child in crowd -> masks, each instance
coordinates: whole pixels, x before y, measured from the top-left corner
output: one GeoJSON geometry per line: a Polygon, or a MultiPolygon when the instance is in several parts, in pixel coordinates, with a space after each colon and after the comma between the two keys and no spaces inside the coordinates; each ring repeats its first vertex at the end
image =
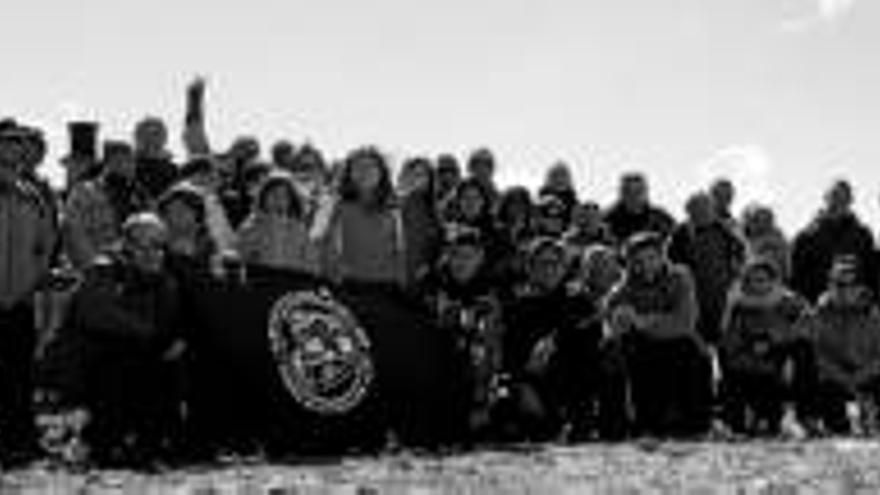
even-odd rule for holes
{"type": "Polygon", "coordinates": [[[747,263],[740,280],[731,291],[722,323],[720,353],[723,372],[723,398],[726,423],[737,433],[778,434],[786,400],[795,398],[802,407],[811,371],[809,342],[800,325],[808,309],[807,302],[784,286],[776,265],[770,260],[758,259],[747,263]]]}

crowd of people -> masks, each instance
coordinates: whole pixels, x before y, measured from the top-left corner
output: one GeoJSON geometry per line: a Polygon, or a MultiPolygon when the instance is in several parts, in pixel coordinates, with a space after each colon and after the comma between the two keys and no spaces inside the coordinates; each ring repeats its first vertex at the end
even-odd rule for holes
{"type": "Polygon", "coordinates": [[[258,140],[243,136],[222,152],[213,147],[205,126],[204,83],[197,81],[188,88],[182,137],[187,156],[179,161],[168,150],[168,129],[162,120],[148,117],[136,124],[131,140],[100,140],[97,123],[70,123],[71,149],[63,161],[68,178],[66,190],[53,191],[37,173],[48,148],[40,131],[9,119],[0,122],[0,456],[9,463],[39,454],[33,408],[42,388],[64,390],[64,400],[88,411],[83,434],[97,463],[133,455],[163,455],[187,432],[178,370],[187,353],[187,287],[194,278],[229,276],[230,261],[312,274],[333,284],[362,283],[386,286],[417,302],[455,341],[458,441],[620,440],[640,436],[696,438],[722,426],[729,434],[775,435],[790,427],[809,435],[853,433],[869,422],[852,420],[859,411],[868,418],[880,394],[880,265],[872,231],[854,214],[852,185],[842,179],[829,186],[814,221],[790,239],[780,230],[770,206],[753,204],[739,215],[732,211],[736,186],[723,177],[688,197],[681,222],[650,199],[648,176],[636,172],[621,177],[618,200],[608,207],[578,196],[571,169],[563,162],[550,167],[538,192],[519,186],[500,191],[495,181],[496,159],[489,149],[476,150],[462,161],[452,154],[405,159],[394,178],[388,158],[376,147],[363,147],[332,163],[312,144],[274,143],[265,161],[258,140]],[[75,339],[78,367],[59,373],[35,373],[47,330],[75,339]],[[62,314],[45,309],[47,293],[74,283],[73,295],[62,314]]]}

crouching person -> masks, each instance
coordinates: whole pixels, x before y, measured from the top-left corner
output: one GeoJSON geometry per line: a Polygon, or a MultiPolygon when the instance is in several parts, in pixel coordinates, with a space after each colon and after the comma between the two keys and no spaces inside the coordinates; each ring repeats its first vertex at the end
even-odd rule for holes
{"type": "Polygon", "coordinates": [[[722,400],[726,424],[736,433],[761,434],[775,434],[779,432],[786,402],[794,402],[799,412],[803,412],[813,373],[812,347],[800,325],[809,308],[805,300],[782,285],[779,269],[770,260],[755,260],[747,264],[740,280],[731,292],[722,324],[722,334],[719,354],[723,372],[722,400]]]}
{"type": "Polygon", "coordinates": [[[455,404],[453,408],[457,417],[455,422],[457,440],[469,442],[488,439],[496,380],[501,368],[501,337],[503,333],[501,308],[496,289],[490,277],[482,238],[478,230],[465,227],[451,227],[448,232],[440,261],[434,270],[422,277],[420,288],[430,311],[439,327],[446,331],[453,344],[455,404]]]}
{"type": "Polygon", "coordinates": [[[135,214],[124,223],[121,244],[118,249],[98,258],[86,271],[82,287],[74,297],[69,318],[71,329],[81,339],[83,351],[83,373],[85,384],[85,402],[92,419],[84,434],[96,463],[103,465],[146,465],[159,461],[180,431],[180,404],[178,400],[178,373],[183,344],[178,333],[178,303],[176,283],[164,273],[164,251],[167,240],[166,228],[158,217],[149,213],[135,214]]]}
{"type": "Polygon", "coordinates": [[[818,381],[814,395],[813,418],[821,421],[827,431],[835,434],[852,433],[853,427],[860,426],[849,413],[849,408],[876,405],[880,392],[880,309],[873,301],[870,291],[858,281],[858,261],[846,255],[834,261],[830,273],[829,288],[820,298],[816,307],[807,320],[807,328],[815,347],[818,381]]]}
{"type": "Polygon", "coordinates": [[[569,290],[568,278],[570,264],[566,245],[548,238],[538,238],[530,247],[526,262],[527,278],[524,285],[518,288],[506,314],[507,328],[505,343],[506,368],[513,379],[511,390],[516,412],[515,419],[518,437],[533,440],[548,440],[557,437],[565,426],[570,426],[573,440],[588,439],[594,430],[600,374],[599,345],[601,338],[601,328],[595,306],[583,292],[569,290]]]}
{"type": "Polygon", "coordinates": [[[710,423],[711,383],[711,365],[705,345],[696,330],[698,311],[693,279],[686,267],[672,264],[667,258],[663,239],[654,233],[640,233],[630,238],[625,245],[626,272],[622,281],[613,289],[606,302],[607,323],[610,330],[609,339],[617,342],[612,347],[619,349],[628,376],[635,433],[653,436],[693,436],[706,432],[710,423]]]}

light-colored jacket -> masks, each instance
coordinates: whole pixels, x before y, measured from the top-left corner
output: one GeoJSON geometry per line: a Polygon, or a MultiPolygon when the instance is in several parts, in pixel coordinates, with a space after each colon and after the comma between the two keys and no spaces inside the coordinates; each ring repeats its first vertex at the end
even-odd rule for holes
{"type": "Polygon", "coordinates": [[[320,268],[319,250],[309,237],[309,225],[295,217],[276,216],[263,213],[253,213],[242,225],[238,234],[238,251],[245,262],[276,268],[300,271],[316,275],[320,268]]]}
{"type": "Polygon", "coordinates": [[[0,184],[0,309],[5,309],[26,301],[33,296],[35,291],[48,274],[53,246],[56,238],[55,223],[51,206],[46,204],[37,190],[26,182],[20,180],[10,184],[0,184]]]}
{"type": "Polygon", "coordinates": [[[71,261],[76,267],[83,268],[90,265],[97,255],[107,250],[119,240],[121,227],[121,221],[118,217],[107,195],[101,186],[99,179],[78,183],[71,191],[64,208],[64,242],[66,251],[71,261]]]}

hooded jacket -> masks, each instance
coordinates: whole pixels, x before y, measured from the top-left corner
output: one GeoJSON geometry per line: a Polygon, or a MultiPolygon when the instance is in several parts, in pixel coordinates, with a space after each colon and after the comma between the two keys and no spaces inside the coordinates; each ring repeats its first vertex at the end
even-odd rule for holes
{"type": "Polygon", "coordinates": [[[257,195],[258,200],[255,211],[246,219],[239,231],[239,254],[247,262],[274,268],[288,269],[317,275],[320,267],[318,249],[309,236],[309,226],[304,219],[304,207],[292,178],[277,175],[269,178],[263,185],[257,195]],[[300,204],[294,208],[299,212],[281,216],[269,214],[265,209],[264,204],[266,191],[280,183],[288,188],[292,198],[300,204]]]}
{"type": "Polygon", "coordinates": [[[731,292],[722,322],[721,355],[725,368],[730,369],[755,372],[760,371],[777,372],[788,345],[801,340],[806,340],[807,336],[803,331],[802,322],[809,309],[805,300],[791,291],[781,286],[777,286],[767,295],[757,296],[746,294],[737,285],[731,292]]]}

